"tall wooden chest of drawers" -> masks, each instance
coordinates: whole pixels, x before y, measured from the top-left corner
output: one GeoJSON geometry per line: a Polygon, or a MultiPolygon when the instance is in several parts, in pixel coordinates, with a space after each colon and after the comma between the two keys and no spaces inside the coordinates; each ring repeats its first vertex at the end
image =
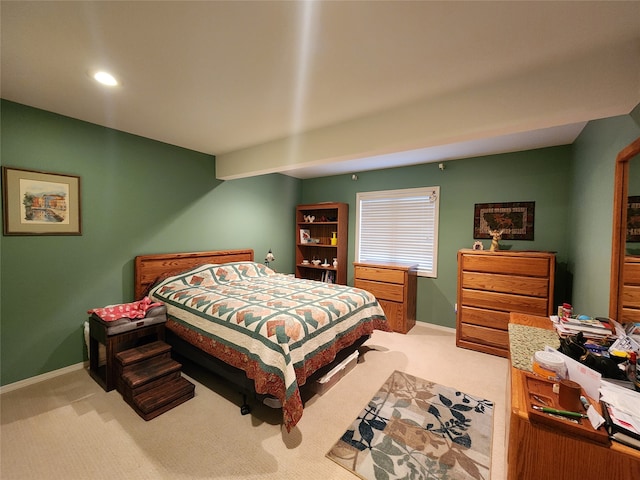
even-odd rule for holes
{"type": "Polygon", "coordinates": [[[417,265],[378,262],[374,263],[368,262],[355,262],[355,277],[354,286],[370,292],[375,296],[383,309],[391,327],[395,332],[406,333],[415,325],[416,319],[417,265]]]}
{"type": "Polygon", "coordinates": [[[458,252],[458,276],[456,330],[456,342],[457,346],[506,357],[509,355],[508,327],[510,312],[515,312],[548,317],[553,311],[553,299],[555,268],[555,254],[547,252],[511,251],[498,251],[494,252],[463,249],[458,252]]]}

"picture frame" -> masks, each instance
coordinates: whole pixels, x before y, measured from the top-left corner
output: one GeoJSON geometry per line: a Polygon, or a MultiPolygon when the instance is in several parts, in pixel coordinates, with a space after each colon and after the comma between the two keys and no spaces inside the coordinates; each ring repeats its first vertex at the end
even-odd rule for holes
{"type": "Polygon", "coordinates": [[[473,239],[492,239],[490,231],[502,230],[502,240],[534,240],[534,228],[535,202],[508,202],[506,203],[487,203],[475,204],[474,213],[474,226],[473,239]]]}
{"type": "Polygon", "coordinates": [[[300,229],[300,242],[301,244],[305,244],[312,243],[312,240],[310,236],[310,230],[308,229],[300,229]]]}
{"type": "Polygon", "coordinates": [[[640,196],[628,196],[627,215],[627,229],[626,242],[640,242],[640,196]]]}
{"type": "Polygon", "coordinates": [[[82,235],[81,217],[80,176],[23,169],[2,166],[3,221],[3,232],[5,236],[14,235],[82,235]]]}

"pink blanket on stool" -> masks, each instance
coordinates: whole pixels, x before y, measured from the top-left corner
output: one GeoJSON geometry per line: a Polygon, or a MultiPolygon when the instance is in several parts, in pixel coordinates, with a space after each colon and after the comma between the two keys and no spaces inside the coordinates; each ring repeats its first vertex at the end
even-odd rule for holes
{"type": "Polygon", "coordinates": [[[87,313],[96,315],[105,321],[114,321],[123,318],[137,319],[145,317],[148,310],[155,307],[162,306],[163,302],[151,302],[150,297],[146,297],[141,300],[131,303],[107,306],[102,308],[98,308],[90,310],[87,313]]]}

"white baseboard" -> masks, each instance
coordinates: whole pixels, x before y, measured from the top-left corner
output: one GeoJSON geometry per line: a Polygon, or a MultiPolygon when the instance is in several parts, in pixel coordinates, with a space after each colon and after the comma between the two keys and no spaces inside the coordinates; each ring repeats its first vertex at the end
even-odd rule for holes
{"type": "Polygon", "coordinates": [[[6,393],[28,386],[65,374],[79,370],[88,368],[88,362],[83,362],[72,365],[56,370],[32,377],[0,387],[0,395],[6,393]]]}

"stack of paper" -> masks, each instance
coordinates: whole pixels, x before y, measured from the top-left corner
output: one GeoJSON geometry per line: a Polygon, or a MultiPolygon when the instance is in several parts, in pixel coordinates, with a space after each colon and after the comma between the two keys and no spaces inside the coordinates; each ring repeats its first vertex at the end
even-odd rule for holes
{"type": "Polygon", "coordinates": [[[603,408],[603,412],[607,420],[607,428],[610,435],[610,438],[624,444],[640,449],[640,393],[624,388],[603,380],[600,390],[603,408]]]}
{"type": "Polygon", "coordinates": [[[595,339],[599,340],[616,338],[616,335],[610,325],[604,323],[597,319],[589,318],[581,318],[565,317],[561,318],[554,316],[551,318],[554,324],[555,328],[559,335],[564,336],[570,336],[582,332],[585,338],[595,339]]]}

